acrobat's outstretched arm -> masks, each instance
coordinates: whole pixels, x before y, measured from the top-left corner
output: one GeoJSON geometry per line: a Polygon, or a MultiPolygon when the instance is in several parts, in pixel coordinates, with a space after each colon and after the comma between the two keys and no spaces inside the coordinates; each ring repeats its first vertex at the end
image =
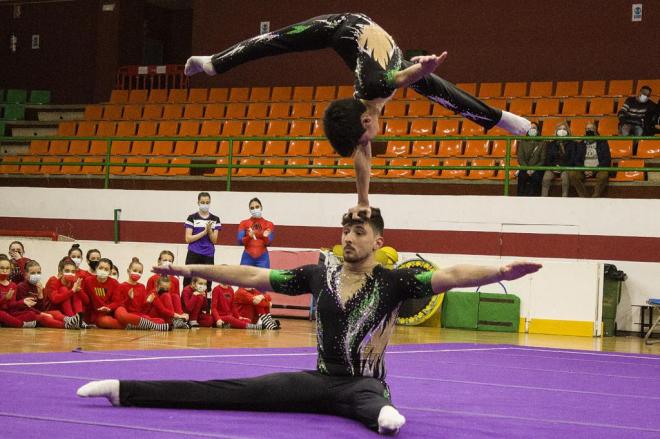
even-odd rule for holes
{"type": "Polygon", "coordinates": [[[457,287],[474,287],[507,280],[514,280],[535,272],[541,269],[542,265],[537,263],[522,261],[518,261],[501,267],[491,267],[472,265],[458,265],[434,271],[431,280],[431,285],[434,293],[439,293],[457,287]]]}

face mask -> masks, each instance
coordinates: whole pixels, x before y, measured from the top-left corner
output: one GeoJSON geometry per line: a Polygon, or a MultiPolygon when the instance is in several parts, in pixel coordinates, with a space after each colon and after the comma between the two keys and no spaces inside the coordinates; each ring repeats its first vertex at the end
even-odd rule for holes
{"type": "Polygon", "coordinates": [[[210,208],[210,205],[208,204],[199,204],[199,210],[202,212],[208,212],[210,208]]]}
{"type": "Polygon", "coordinates": [[[40,282],[41,278],[41,275],[39,274],[30,274],[28,280],[30,284],[35,285],[40,282]]]}
{"type": "Polygon", "coordinates": [[[99,264],[99,261],[89,261],[88,266],[89,264],[89,268],[93,271],[95,271],[99,264]]]}
{"type": "Polygon", "coordinates": [[[97,277],[100,279],[106,279],[108,278],[110,274],[108,271],[102,270],[98,270],[96,273],[97,277]]]}
{"type": "Polygon", "coordinates": [[[4,281],[8,279],[9,277],[9,275],[7,274],[0,274],[0,281],[4,281]]]}
{"type": "Polygon", "coordinates": [[[199,292],[205,292],[207,290],[207,286],[203,284],[200,284],[196,286],[196,291],[199,292]]]}
{"type": "Polygon", "coordinates": [[[74,263],[75,263],[76,267],[79,267],[82,261],[82,259],[80,258],[71,258],[74,263]]]}
{"type": "Polygon", "coordinates": [[[252,217],[259,218],[262,216],[262,212],[261,209],[250,209],[250,213],[252,217]]]}
{"type": "Polygon", "coordinates": [[[639,97],[639,101],[642,103],[644,103],[648,101],[648,96],[644,95],[640,95],[639,97]]]}
{"type": "Polygon", "coordinates": [[[593,130],[587,130],[585,133],[586,136],[595,136],[596,134],[597,133],[593,130]]]}
{"type": "Polygon", "coordinates": [[[69,283],[74,283],[76,279],[76,275],[75,274],[67,273],[63,275],[63,279],[69,283]]]}
{"type": "Polygon", "coordinates": [[[538,132],[539,131],[535,128],[531,128],[528,132],[528,135],[531,136],[537,136],[538,132]]]}
{"type": "Polygon", "coordinates": [[[556,133],[557,136],[567,136],[568,134],[567,130],[563,129],[558,129],[556,133]]]}
{"type": "Polygon", "coordinates": [[[133,281],[136,282],[141,278],[141,274],[139,273],[133,272],[129,274],[129,278],[133,281]]]}
{"type": "Polygon", "coordinates": [[[159,266],[164,267],[168,267],[172,265],[172,262],[170,261],[160,261],[159,264],[159,266]]]}

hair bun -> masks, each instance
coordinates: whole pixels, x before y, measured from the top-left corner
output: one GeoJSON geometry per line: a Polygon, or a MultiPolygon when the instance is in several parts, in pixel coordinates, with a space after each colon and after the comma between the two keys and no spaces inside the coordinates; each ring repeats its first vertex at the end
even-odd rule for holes
{"type": "Polygon", "coordinates": [[[140,261],[138,257],[133,257],[131,262],[137,262],[139,263],[140,261]]]}
{"type": "Polygon", "coordinates": [[[76,243],[72,245],[71,249],[78,249],[80,248],[80,244],[76,243]]]}

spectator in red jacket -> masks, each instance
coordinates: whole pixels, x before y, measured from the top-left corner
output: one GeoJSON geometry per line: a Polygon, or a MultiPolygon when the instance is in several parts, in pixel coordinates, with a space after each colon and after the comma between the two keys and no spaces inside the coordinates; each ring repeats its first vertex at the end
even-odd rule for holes
{"type": "Polygon", "coordinates": [[[78,275],[83,277],[94,276],[96,275],[96,270],[98,266],[99,262],[102,257],[101,252],[97,249],[91,249],[87,251],[86,258],[86,262],[90,270],[79,269],[78,275]]]}
{"type": "Polygon", "coordinates": [[[82,290],[81,284],[83,279],[76,276],[77,268],[74,261],[70,257],[65,257],[58,263],[58,272],[57,276],[52,276],[47,282],[44,288],[45,293],[45,297],[50,305],[50,309],[55,309],[67,316],[71,316],[83,312],[84,308],[89,302],[88,298],[82,290]]]}
{"type": "MultiPolygon", "coordinates": [[[[179,279],[175,276],[168,276],[170,283],[170,288],[169,292],[172,297],[172,301],[175,312],[182,314],[183,310],[181,306],[181,292],[179,279]]],[[[158,266],[169,264],[170,266],[174,261],[174,254],[168,250],[162,250],[158,259],[158,266]]],[[[155,274],[148,279],[146,286],[147,291],[155,290],[155,283],[161,275],[155,274]]]]}
{"type": "Polygon", "coordinates": [[[10,280],[17,284],[24,280],[25,270],[25,265],[30,259],[24,256],[25,254],[25,249],[23,244],[19,241],[12,241],[9,246],[9,256],[12,269],[11,268],[10,280]]]}
{"type": "Polygon", "coordinates": [[[8,327],[21,328],[35,328],[37,323],[36,319],[30,320],[19,319],[10,314],[11,305],[13,305],[15,301],[15,296],[17,287],[15,283],[10,280],[11,268],[11,264],[7,256],[3,254],[4,255],[0,255],[0,325],[8,327]]]}
{"type": "Polygon", "coordinates": [[[191,328],[200,327],[211,327],[213,324],[213,319],[211,315],[206,312],[208,307],[207,294],[207,280],[197,277],[193,277],[190,284],[184,288],[182,293],[183,309],[189,316],[189,324],[191,328]]]}
{"type": "Polygon", "coordinates": [[[76,274],[78,278],[82,278],[86,277],[87,271],[80,268],[83,259],[83,252],[78,243],[72,245],[68,252],[67,256],[75,263],[76,267],[76,274]]]}
{"type": "Polygon", "coordinates": [[[170,291],[171,283],[168,277],[160,277],[155,285],[155,290],[148,291],[146,300],[148,304],[148,314],[150,317],[159,318],[172,325],[174,329],[189,329],[190,327],[187,322],[190,316],[185,313],[178,313],[175,308],[172,302],[172,295],[168,292],[170,291]]]}
{"type": "Polygon", "coordinates": [[[96,266],[96,275],[86,277],[82,284],[84,292],[88,296],[89,302],[88,312],[89,316],[86,320],[102,328],[111,329],[119,329],[123,328],[114,317],[114,312],[122,303],[122,298],[118,291],[119,284],[116,280],[109,277],[111,269],[113,264],[111,260],[106,258],[101,258],[96,266]]]}
{"type": "Polygon", "coordinates": [[[214,325],[218,328],[227,327],[242,329],[264,329],[261,323],[252,324],[249,318],[241,317],[233,306],[234,300],[234,291],[232,287],[224,284],[219,284],[212,290],[212,298],[211,311],[214,325]]]}
{"type": "Polygon", "coordinates": [[[267,220],[262,217],[262,204],[258,198],[252,198],[249,203],[250,218],[242,221],[239,225],[237,239],[239,245],[243,245],[245,249],[242,255],[240,264],[266,268],[270,268],[269,256],[267,247],[270,245],[273,239],[274,227],[273,223],[267,220]]]}
{"type": "Polygon", "coordinates": [[[268,293],[263,293],[253,288],[245,288],[241,287],[235,293],[233,305],[239,315],[248,318],[253,323],[261,323],[265,329],[280,329],[280,321],[273,319],[270,313],[271,305],[271,297],[268,293]]]}

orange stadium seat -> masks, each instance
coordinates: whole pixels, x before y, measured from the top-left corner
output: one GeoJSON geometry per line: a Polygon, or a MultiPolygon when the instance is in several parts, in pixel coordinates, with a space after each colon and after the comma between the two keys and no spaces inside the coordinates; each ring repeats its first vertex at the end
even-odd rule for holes
{"type": "Polygon", "coordinates": [[[353,97],[354,93],[354,87],[351,85],[341,85],[343,86],[338,86],[336,99],[350,98],[353,97]]]}
{"type": "Polygon", "coordinates": [[[124,171],[124,167],[125,159],[124,157],[114,156],[114,155],[110,157],[110,161],[111,165],[109,168],[110,168],[110,174],[113,175],[121,175],[124,171]]]}
{"type": "Polygon", "coordinates": [[[240,155],[245,156],[254,156],[263,154],[263,141],[255,141],[249,140],[251,141],[245,141],[241,142],[240,155]]]}
{"type": "Polygon", "coordinates": [[[314,141],[312,149],[312,155],[315,156],[327,157],[334,156],[338,156],[338,155],[327,140],[320,140],[314,141]]]}
{"type": "Polygon", "coordinates": [[[162,118],[166,120],[177,120],[182,118],[183,108],[183,104],[165,104],[162,118]]]}
{"type": "Polygon", "coordinates": [[[268,136],[287,136],[288,134],[289,125],[288,121],[282,120],[275,120],[269,122],[266,134],[268,136]]]}
{"type": "Polygon", "coordinates": [[[202,122],[200,132],[200,136],[212,136],[217,137],[221,135],[222,129],[222,121],[213,120],[211,121],[207,120],[202,122]]]}
{"type": "Polygon", "coordinates": [[[80,169],[80,174],[95,175],[103,174],[105,171],[105,166],[103,165],[91,164],[94,163],[101,163],[105,161],[105,156],[90,156],[82,158],[83,165],[80,169]]]}
{"type": "Polygon", "coordinates": [[[393,101],[384,106],[383,117],[401,117],[406,115],[406,111],[407,103],[404,101],[393,101]]]}
{"type": "MultiPolygon", "coordinates": [[[[72,121],[64,121],[59,123],[57,133],[58,136],[72,136],[76,135],[77,127],[76,122],[72,121]]],[[[86,134],[81,134],[81,136],[90,136],[94,135],[95,128],[96,124],[95,122],[80,122],[80,124],[88,128],[82,131],[86,134]]]]}
{"type": "Polygon", "coordinates": [[[474,96],[478,95],[477,94],[477,84],[475,83],[456,83],[456,86],[466,92],[474,96]]]}
{"type": "Polygon", "coordinates": [[[383,155],[389,157],[404,156],[408,156],[410,145],[410,141],[405,141],[391,140],[387,142],[387,146],[385,151],[383,155]]]}
{"type": "Polygon", "coordinates": [[[507,103],[506,99],[502,98],[489,98],[487,99],[483,99],[483,102],[492,107],[497,109],[506,110],[507,103]]]}
{"type": "Polygon", "coordinates": [[[467,140],[464,151],[462,155],[466,157],[483,157],[489,155],[489,140],[467,140]]]}
{"type": "Polygon", "coordinates": [[[141,104],[146,103],[147,100],[148,90],[144,89],[133,89],[135,90],[130,90],[129,95],[128,103],[137,103],[141,104]]]}
{"type": "MultiPolygon", "coordinates": [[[[199,122],[195,121],[182,121],[180,125],[179,132],[179,136],[193,137],[199,135],[200,126],[199,122]]],[[[175,141],[174,155],[189,155],[194,154],[195,148],[195,141],[175,141]]]]}
{"type": "Polygon", "coordinates": [[[197,142],[197,146],[193,154],[199,156],[211,156],[218,155],[218,141],[203,140],[197,142]]]}
{"type": "Polygon", "coordinates": [[[652,140],[641,140],[639,143],[636,157],[643,158],[660,158],[660,139],[656,140],[654,139],[652,140]]]}
{"type": "Polygon", "coordinates": [[[484,135],[484,128],[477,124],[469,120],[464,120],[462,124],[461,134],[469,136],[476,135],[474,136],[484,135]]]}
{"type": "Polygon", "coordinates": [[[295,102],[299,102],[306,101],[304,102],[312,101],[313,99],[314,88],[309,86],[296,86],[293,90],[293,96],[292,100],[295,102]]]}
{"type": "MultiPolygon", "coordinates": [[[[163,121],[159,123],[157,131],[157,135],[160,136],[173,137],[177,136],[178,132],[178,122],[174,121],[163,121]]],[[[139,127],[141,128],[143,124],[147,124],[150,122],[142,122],[139,127]]],[[[138,130],[138,135],[140,135],[140,130],[138,130]]]]}
{"type": "MultiPolygon", "coordinates": [[[[493,179],[495,176],[496,170],[482,170],[470,169],[468,174],[463,178],[475,180],[479,179],[493,179]]],[[[470,165],[473,166],[495,166],[495,160],[483,159],[472,159],[470,165]]]]}
{"type": "MultiPolygon", "coordinates": [[[[206,102],[215,103],[223,103],[228,102],[229,94],[229,88],[211,88],[208,92],[208,94],[206,102]]],[[[195,91],[199,89],[191,89],[190,92],[189,102],[198,102],[196,101],[200,96],[202,94],[195,91]]]]}
{"type": "Polygon", "coordinates": [[[555,98],[543,98],[537,100],[536,105],[534,112],[534,115],[541,116],[546,116],[555,115],[559,114],[559,108],[560,100],[555,98]]]}
{"type": "Polygon", "coordinates": [[[412,147],[411,156],[416,157],[428,156],[432,156],[436,155],[436,141],[432,140],[420,140],[413,142],[412,147]]]}
{"type": "Polygon", "coordinates": [[[245,118],[247,110],[247,105],[243,103],[232,102],[227,105],[226,110],[226,118],[230,119],[231,118],[245,118]]]}
{"type": "MultiPolygon", "coordinates": [[[[413,173],[412,178],[424,179],[425,178],[437,178],[439,174],[439,169],[416,169],[413,173]]],[[[416,161],[416,166],[421,167],[440,166],[440,160],[436,158],[421,158],[416,161]]]]}
{"type": "MultiPolygon", "coordinates": [[[[162,118],[163,110],[163,106],[158,104],[149,104],[144,106],[143,114],[142,115],[142,119],[149,120],[157,120],[162,118]]],[[[124,113],[124,118],[126,118],[126,110],[124,113]]]]}
{"type": "Polygon", "coordinates": [[[293,118],[312,118],[313,109],[312,104],[308,102],[298,102],[292,105],[291,116],[293,118]]]}
{"type": "Polygon", "coordinates": [[[590,81],[583,81],[580,96],[601,96],[605,95],[605,89],[606,81],[602,80],[594,80],[590,81]]]}
{"type": "Polygon", "coordinates": [[[554,117],[550,117],[542,120],[541,133],[542,136],[555,136],[556,126],[560,123],[566,122],[564,118],[554,117]]]}
{"type": "Polygon", "coordinates": [[[250,99],[249,97],[250,102],[266,102],[270,100],[271,91],[271,87],[252,87],[250,94],[250,99]]]}
{"type": "Polygon", "coordinates": [[[598,124],[598,130],[599,134],[605,136],[609,136],[618,135],[619,130],[618,127],[619,123],[618,118],[614,117],[605,117],[600,120],[598,124]]]}
{"type": "Polygon", "coordinates": [[[376,157],[378,158],[372,158],[370,176],[373,178],[379,178],[384,177],[385,173],[385,169],[375,168],[375,166],[386,166],[387,164],[384,158],[380,157],[376,157]]]}
{"type": "MultiPolygon", "coordinates": [[[[503,168],[505,167],[505,160],[501,160],[498,164],[498,165],[501,169],[498,170],[496,175],[495,175],[494,179],[500,180],[504,180],[506,174],[503,168]]],[[[515,170],[510,170],[509,173],[509,179],[514,181],[515,177],[515,170]]],[[[510,165],[513,166],[518,166],[519,164],[517,160],[515,159],[511,159],[510,161],[510,165]]]]}
{"type": "Polygon", "coordinates": [[[439,104],[435,103],[432,106],[431,114],[438,117],[453,116],[455,113],[451,110],[439,104]]]}
{"type": "Polygon", "coordinates": [[[293,120],[291,123],[289,134],[291,137],[297,136],[301,137],[310,136],[312,125],[311,121],[307,120],[293,120]]]}
{"type": "MultiPolygon", "coordinates": [[[[169,175],[174,175],[181,176],[190,174],[190,167],[169,167],[166,174],[169,175]]],[[[191,160],[187,158],[176,157],[171,160],[170,165],[189,165],[191,162],[191,160]]]]}
{"type": "Polygon", "coordinates": [[[38,174],[39,172],[40,165],[42,159],[39,157],[25,156],[22,160],[20,165],[19,170],[21,174],[38,174]],[[23,164],[29,162],[34,163],[38,162],[39,164],[23,164]]]}
{"type": "Polygon", "coordinates": [[[623,96],[627,97],[633,94],[633,80],[610,80],[608,85],[608,89],[607,96],[623,96]]]}
{"type": "Polygon", "coordinates": [[[143,105],[125,105],[123,110],[122,119],[127,120],[138,120],[142,119],[142,115],[143,105]]]}
{"type": "Polygon", "coordinates": [[[191,155],[195,154],[195,141],[176,141],[174,145],[174,149],[173,154],[177,156],[184,156],[191,155]]]}
{"type": "Polygon", "coordinates": [[[281,103],[273,103],[270,107],[270,111],[269,118],[274,119],[283,118],[287,118],[289,117],[291,105],[288,103],[279,102],[281,103]]]}
{"type": "MultiPolygon", "coordinates": [[[[384,177],[389,178],[411,178],[413,173],[413,169],[389,169],[384,177]]],[[[413,161],[409,158],[395,158],[389,161],[389,166],[407,167],[409,168],[413,166],[413,161]]]]}
{"type": "Polygon", "coordinates": [[[343,157],[338,160],[337,165],[340,166],[350,166],[350,168],[337,169],[334,175],[337,177],[350,178],[355,177],[354,162],[352,158],[343,157]]]}
{"type": "MultiPolygon", "coordinates": [[[[157,175],[163,175],[167,173],[167,167],[150,167],[152,166],[146,168],[145,174],[150,176],[157,175]]],[[[169,164],[169,159],[162,157],[155,157],[153,158],[149,158],[148,161],[149,164],[169,164]]]]}
{"type": "Polygon", "coordinates": [[[443,157],[451,157],[460,156],[462,153],[462,141],[458,140],[442,140],[440,144],[438,152],[438,156],[443,157]]]}
{"type": "Polygon", "coordinates": [[[288,155],[293,156],[306,156],[310,155],[311,143],[310,141],[292,140],[294,141],[290,141],[288,149],[288,155]]]}
{"type": "Polygon", "coordinates": [[[614,103],[614,99],[610,97],[600,97],[591,99],[588,114],[593,115],[606,115],[613,114],[615,105],[614,103]]]}
{"type": "Polygon", "coordinates": [[[50,175],[61,174],[61,159],[56,157],[44,157],[42,160],[42,164],[39,170],[41,174],[46,174],[50,175]]]}
{"type": "Polygon", "coordinates": [[[292,87],[286,86],[279,86],[277,87],[273,87],[271,97],[271,101],[276,102],[289,102],[291,99],[292,91],[292,87]]]}
{"type": "Polygon", "coordinates": [[[587,118],[574,118],[576,119],[571,119],[570,124],[571,134],[578,136],[584,135],[586,130],[586,125],[591,122],[593,122],[593,119],[587,118]]]}
{"type": "Polygon", "coordinates": [[[222,135],[227,137],[234,136],[239,136],[243,135],[244,123],[243,121],[233,120],[229,120],[225,122],[223,128],[222,135]]]}
{"type": "Polygon", "coordinates": [[[554,96],[563,97],[577,96],[578,92],[579,82],[577,81],[557,81],[554,96]]]}
{"type": "Polygon", "coordinates": [[[385,135],[388,136],[403,136],[408,134],[408,121],[404,119],[391,119],[386,122],[386,126],[385,135]]]}
{"type": "Polygon", "coordinates": [[[518,115],[525,116],[533,114],[532,110],[533,100],[531,99],[513,99],[510,103],[509,110],[510,112],[518,115]]]}
{"type": "MultiPolygon", "coordinates": [[[[308,176],[313,177],[330,177],[334,176],[335,168],[312,168],[308,176]]],[[[335,165],[335,159],[326,157],[321,157],[317,158],[314,158],[312,162],[312,166],[331,166],[335,165]]]]}
{"type": "Polygon", "coordinates": [[[320,119],[316,119],[313,123],[312,132],[312,136],[315,137],[324,137],[325,135],[322,122],[320,119]]]}
{"type": "Polygon", "coordinates": [[[200,104],[187,104],[184,106],[184,110],[183,119],[199,119],[203,118],[204,106],[200,104]]]}
{"type": "Polygon", "coordinates": [[[627,158],[632,157],[633,149],[633,145],[631,140],[609,140],[608,143],[610,148],[611,158],[627,158]]]}
{"type": "Polygon", "coordinates": [[[549,81],[545,82],[531,82],[528,96],[536,98],[541,97],[548,97],[552,96],[553,83],[549,81]]]}
{"type": "Polygon", "coordinates": [[[31,155],[42,155],[50,153],[49,146],[49,140],[32,140],[29,147],[29,151],[31,155]]]}
{"type": "Polygon", "coordinates": [[[168,90],[166,89],[151,89],[149,93],[148,99],[147,103],[164,103],[167,101],[168,97],[168,90]]]}
{"type": "Polygon", "coordinates": [[[127,166],[120,172],[124,175],[140,175],[145,173],[145,169],[144,165],[147,163],[147,159],[143,157],[128,157],[125,162],[126,165],[131,164],[136,166],[127,166]],[[137,166],[141,164],[143,166],[137,166]]]}
{"type": "Polygon", "coordinates": [[[314,98],[315,101],[331,101],[335,99],[337,90],[336,86],[317,86],[315,91],[314,98]]]}
{"type": "Polygon", "coordinates": [[[129,90],[112,90],[111,92],[110,103],[115,104],[123,104],[128,103],[129,94],[129,90]]]}
{"type": "Polygon", "coordinates": [[[266,120],[247,120],[245,127],[244,136],[249,136],[253,137],[258,136],[263,136],[266,131],[266,120]]]}
{"type": "MultiPolygon", "coordinates": [[[[261,176],[266,177],[277,177],[282,176],[284,172],[284,168],[263,168],[261,172],[261,176]]],[[[285,161],[283,158],[275,157],[269,157],[265,159],[263,164],[266,166],[270,165],[271,166],[280,166],[285,165],[285,161]]]]}
{"type": "MultiPolygon", "coordinates": [[[[260,174],[261,169],[256,167],[239,167],[236,175],[243,177],[249,177],[256,176],[260,174]]],[[[242,166],[254,166],[261,165],[261,159],[257,158],[249,157],[243,157],[238,160],[238,164],[242,166]]]]}
{"type": "MultiPolygon", "coordinates": [[[[645,181],[645,173],[641,171],[618,171],[612,181],[645,181]]],[[[618,168],[629,167],[644,167],[644,160],[638,160],[635,159],[631,160],[620,160],[618,164],[618,168]]]]}
{"type": "Polygon", "coordinates": [[[459,132],[459,119],[443,119],[437,121],[435,131],[435,135],[456,136],[459,132]]]}
{"type": "MultiPolygon", "coordinates": [[[[285,176],[302,177],[307,176],[309,172],[309,168],[287,168],[284,174],[285,176]]],[[[301,166],[303,165],[308,166],[310,163],[309,159],[305,157],[292,157],[288,159],[287,165],[301,166]]]]}
{"type": "Polygon", "coordinates": [[[103,120],[120,120],[122,115],[123,107],[122,105],[103,105],[103,120]]]}
{"type": "Polygon", "coordinates": [[[587,102],[586,98],[567,98],[563,100],[563,105],[561,114],[568,116],[582,115],[586,114],[586,108],[587,102]]]}
{"type": "Polygon", "coordinates": [[[229,102],[244,102],[248,101],[250,91],[250,87],[234,87],[229,90],[229,102]]]}
{"type": "Polygon", "coordinates": [[[417,118],[412,121],[410,128],[410,134],[414,136],[429,136],[433,135],[433,119],[419,119],[417,118]]]}
{"type": "MultiPolygon", "coordinates": [[[[183,103],[188,101],[188,89],[170,89],[169,94],[167,100],[168,103],[183,103]]],[[[191,89],[191,98],[192,96],[192,90],[196,90],[203,91],[205,101],[208,89],[191,89]]],[[[192,100],[191,100],[191,102],[197,102],[192,100]]]]}
{"type": "Polygon", "coordinates": [[[411,101],[420,100],[424,100],[427,98],[426,97],[418,93],[411,87],[407,87],[405,90],[404,95],[404,99],[407,100],[411,101]]]}
{"type": "Polygon", "coordinates": [[[21,162],[22,158],[18,156],[12,155],[7,155],[2,157],[2,164],[0,164],[0,174],[16,174],[20,173],[20,164],[7,164],[10,162],[21,162]]]}
{"type": "Polygon", "coordinates": [[[74,165],[73,163],[79,162],[83,161],[81,157],[73,156],[69,156],[61,159],[61,164],[62,164],[60,172],[63,174],[79,174],[81,171],[81,165],[74,165]]]}
{"type": "Polygon", "coordinates": [[[480,84],[479,91],[479,97],[500,97],[502,94],[502,83],[490,83],[486,82],[480,84]]]}
{"type": "Polygon", "coordinates": [[[641,88],[644,86],[649,86],[652,90],[654,95],[657,95],[660,90],[660,79],[638,79],[637,82],[636,90],[636,94],[640,92],[641,88]]]}
{"type": "Polygon", "coordinates": [[[247,113],[247,119],[266,119],[268,112],[268,104],[261,102],[256,103],[255,102],[248,104],[247,113]]]}
{"type": "MultiPolygon", "coordinates": [[[[491,151],[489,155],[491,157],[496,157],[498,158],[506,156],[506,150],[507,140],[495,140],[493,142],[491,151]]],[[[514,140],[511,144],[511,155],[516,157],[517,149],[517,141],[514,140]]]]}
{"type": "Polygon", "coordinates": [[[504,87],[504,91],[502,96],[509,98],[518,97],[523,97],[527,96],[527,88],[528,86],[526,82],[507,82],[504,87]]]}
{"type": "Polygon", "coordinates": [[[200,126],[199,122],[195,121],[181,121],[179,131],[179,136],[188,136],[192,137],[198,135],[200,131],[200,126]]]}
{"type": "Polygon", "coordinates": [[[66,140],[54,140],[50,142],[47,153],[53,155],[64,155],[68,154],[69,144],[70,142],[66,140]]]}
{"type": "Polygon", "coordinates": [[[410,102],[407,115],[417,117],[422,117],[429,116],[431,112],[431,103],[427,100],[419,100],[410,102]]]}
{"type": "MultiPolygon", "coordinates": [[[[204,176],[222,177],[226,177],[228,169],[226,167],[216,167],[213,171],[209,173],[205,173],[204,176]]],[[[216,160],[215,164],[219,165],[223,165],[225,166],[229,163],[227,157],[221,157],[216,160]]],[[[232,171],[235,175],[235,167],[232,171]]]]}
{"type": "Polygon", "coordinates": [[[220,119],[224,118],[225,114],[225,110],[226,108],[225,104],[220,104],[214,103],[206,105],[206,110],[204,114],[204,119],[220,119]]]}
{"type": "Polygon", "coordinates": [[[266,142],[264,153],[265,156],[285,156],[287,148],[287,141],[274,141],[270,140],[266,142]]]}
{"type": "MultiPolygon", "coordinates": [[[[450,170],[452,169],[442,169],[441,173],[439,178],[444,179],[451,179],[464,178],[466,175],[466,170],[464,169],[450,170]]],[[[467,166],[467,160],[461,159],[443,159],[443,167],[463,166],[467,166]]]]}
{"type": "Polygon", "coordinates": [[[103,111],[104,106],[98,105],[87,105],[85,108],[84,114],[84,118],[87,120],[97,120],[102,119],[103,111]]]}

